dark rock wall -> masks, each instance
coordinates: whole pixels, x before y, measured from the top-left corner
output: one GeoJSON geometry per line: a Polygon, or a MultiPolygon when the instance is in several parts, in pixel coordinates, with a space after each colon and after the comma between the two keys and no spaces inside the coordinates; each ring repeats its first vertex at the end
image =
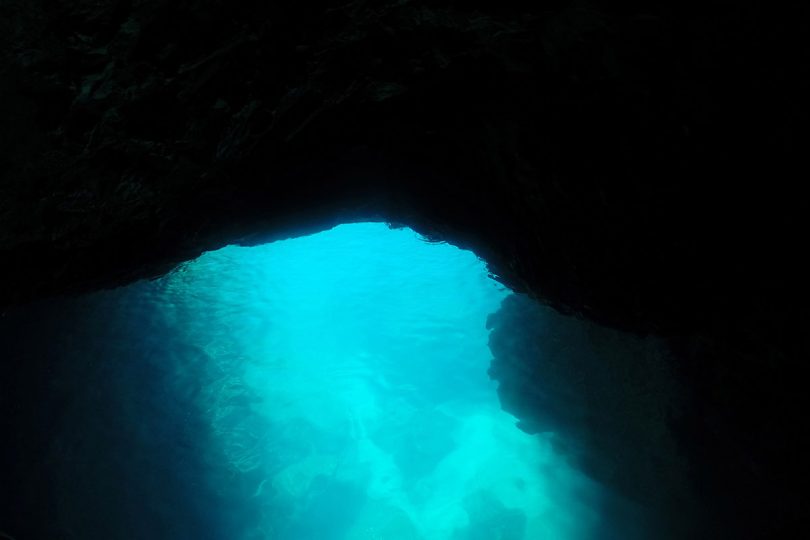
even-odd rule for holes
{"type": "Polygon", "coordinates": [[[530,433],[553,433],[555,446],[592,478],[640,508],[642,512],[628,519],[646,523],[645,538],[790,538],[792,528],[803,520],[807,501],[802,486],[806,474],[801,437],[806,424],[796,397],[783,393],[804,384],[775,378],[773,371],[788,367],[787,358],[769,357],[761,348],[742,353],[735,347],[699,336],[660,337],[622,332],[572,315],[564,315],[523,295],[511,295],[488,320],[493,359],[489,375],[499,383],[498,392],[503,408],[519,418],[518,427],[530,433]]]}
{"type": "Polygon", "coordinates": [[[363,218],[405,222],[421,232],[475,249],[505,282],[562,310],[628,330],[669,336],[677,353],[673,363],[695,395],[680,434],[702,478],[717,491],[724,514],[751,516],[750,536],[776,535],[801,514],[804,464],[801,363],[807,352],[807,264],[803,261],[808,202],[801,190],[805,175],[810,15],[801,2],[612,2],[593,0],[466,2],[363,0],[330,3],[197,0],[4,0],[0,12],[0,305],[54,294],[108,286],[159,274],[202,251],[231,242],[252,243],[363,218]],[[752,494],[746,506],[721,494],[752,494]]]}
{"type": "Polygon", "coordinates": [[[672,373],[666,345],[661,339],[618,332],[574,317],[564,316],[521,295],[512,295],[505,300],[499,311],[489,317],[490,347],[494,357],[489,375],[499,383],[498,391],[503,408],[521,419],[518,427],[530,433],[556,433],[556,444],[577,463],[578,467],[606,485],[612,486],[628,498],[648,505],[676,507],[685,514],[687,507],[695,497],[690,493],[688,465],[680,455],[669,424],[681,414],[686,396],[672,373]]]}

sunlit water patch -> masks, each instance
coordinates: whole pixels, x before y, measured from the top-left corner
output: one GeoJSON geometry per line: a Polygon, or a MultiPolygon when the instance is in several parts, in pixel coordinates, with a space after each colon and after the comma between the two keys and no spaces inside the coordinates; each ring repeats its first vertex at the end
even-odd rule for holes
{"type": "Polygon", "coordinates": [[[528,435],[515,427],[516,419],[501,410],[494,384],[486,374],[491,358],[485,321],[509,292],[489,277],[484,264],[471,253],[449,245],[424,242],[414,231],[367,223],[340,226],[320,234],[256,247],[230,247],[207,253],[158,280],[92,295],[70,303],[71,322],[58,324],[47,347],[65,357],[50,375],[49,395],[62,396],[47,455],[54,474],[55,518],[67,538],[208,538],[244,540],[574,540],[599,538],[600,491],[553,449],[544,435],[528,435]]]}

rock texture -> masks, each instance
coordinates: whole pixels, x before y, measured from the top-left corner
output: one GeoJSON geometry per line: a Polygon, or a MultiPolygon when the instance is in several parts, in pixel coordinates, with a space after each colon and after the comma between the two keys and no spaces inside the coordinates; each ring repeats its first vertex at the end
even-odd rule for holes
{"type": "MultiPolygon", "coordinates": [[[[687,459],[682,453],[672,429],[673,422],[680,418],[689,399],[673,372],[672,359],[664,339],[619,332],[575,317],[561,315],[523,295],[511,295],[505,299],[500,309],[489,317],[488,326],[491,330],[489,345],[494,357],[489,375],[499,383],[498,392],[503,408],[520,419],[517,427],[529,433],[551,433],[553,445],[592,478],[607,487],[612,497],[642,510],[627,517],[645,532],[632,538],[692,538],[707,519],[702,515],[687,459]]],[[[623,519],[606,510],[617,521],[623,519]]]]}
{"type": "Polygon", "coordinates": [[[801,517],[805,503],[801,364],[807,353],[807,263],[803,261],[808,202],[799,189],[805,174],[810,15],[804,2],[610,2],[599,0],[504,1],[366,0],[327,3],[202,0],[4,0],[0,14],[0,304],[12,304],[54,294],[111,286],[164,272],[178,262],[229,242],[254,243],[362,218],[403,222],[430,236],[475,249],[503,281],[562,310],[631,331],[669,337],[675,354],[674,367],[692,391],[692,406],[677,429],[698,481],[717,506],[714,537],[778,537],[801,517]]]}

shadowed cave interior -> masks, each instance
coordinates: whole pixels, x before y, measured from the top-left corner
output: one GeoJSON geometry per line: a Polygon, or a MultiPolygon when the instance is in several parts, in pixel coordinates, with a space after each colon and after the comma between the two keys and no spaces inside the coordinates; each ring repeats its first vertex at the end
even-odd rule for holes
{"type": "MultiPolygon", "coordinates": [[[[153,526],[157,537],[177,537],[168,507],[148,525],[137,507],[116,503],[140,499],[146,485],[202,524],[220,495],[171,499],[196,479],[154,473],[127,482],[112,463],[73,455],[74,471],[94,470],[105,483],[91,499],[76,498],[60,515],[56,486],[86,481],[56,473],[74,435],[55,436],[66,417],[100,409],[97,428],[145,411],[132,393],[116,407],[102,407],[113,387],[88,382],[113,364],[56,361],[65,351],[82,349],[120,362],[136,354],[163,354],[146,339],[108,355],[88,321],[116,321],[104,313],[125,285],[146,292],[177,277],[176,267],[227,246],[261,246],[358,222],[387,222],[476,254],[511,295],[487,314],[489,371],[502,412],[520,423],[515,433],[547,438],[549,451],[616,498],[600,500],[619,531],[630,522],[686,539],[792,538],[807,527],[807,423],[805,402],[810,295],[805,244],[810,206],[804,189],[810,86],[810,13],[805,2],[542,0],[362,0],[317,2],[194,0],[6,0],[0,4],[0,326],[5,339],[0,355],[0,536],[50,539],[66,514],[78,532],[103,522],[131,533],[153,526]],[[88,376],[87,387],[71,393],[63,375],[88,376]]],[[[530,514],[497,494],[481,494],[460,511],[492,525],[494,514],[528,531],[530,514]]],[[[132,440],[172,440],[180,428],[148,410],[155,433],[108,430],[104,455],[120,455],[132,440]]],[[[179,443],[171,449],[142,447],[145,456],[191,457],[193,451],[179,443]]],[[[169,376],[146,359],[137,377],[168,384],[169,376]]],[[[205,401],[190,388],[173,394],[164,404],[205,401]]],[[[333,498],[358,501],[356,485],[339,484],[333,498]]],[[[120,308],[142,322],[139,301],[120,308]]],[[[206,357],[190,345],[187,358],[206,357]]],[[[255,478],[236,489],[253,490],[255,478]]]]}

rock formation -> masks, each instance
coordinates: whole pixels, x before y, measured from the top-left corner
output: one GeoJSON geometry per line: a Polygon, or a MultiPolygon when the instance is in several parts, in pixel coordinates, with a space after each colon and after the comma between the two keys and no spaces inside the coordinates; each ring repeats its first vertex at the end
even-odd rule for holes
{"type": "Polygon", "coordinates": [[[599,0],[502,1],[366,0],[327,3],[202,0],[6,0],[0,9],[0,306],[58,294],[107,287],[163,273],[178,262],[227,243],[255,243],[365,218],[405,223],[429,236],[474,249],[506,284],[560,310],[632,332],[666,338],[673,353],[668,363],[691,394],[675,432],[697,483],[715,508],[707,538],[778,537],[805,512],[803,380],[797,375],[807,351],[807,269],[803,251],[809,204],[798,188],[806,172],[804,137],[808,120],[808,11],[802,2],[776,6],[762,2],[610,2],[599,0]]]}

